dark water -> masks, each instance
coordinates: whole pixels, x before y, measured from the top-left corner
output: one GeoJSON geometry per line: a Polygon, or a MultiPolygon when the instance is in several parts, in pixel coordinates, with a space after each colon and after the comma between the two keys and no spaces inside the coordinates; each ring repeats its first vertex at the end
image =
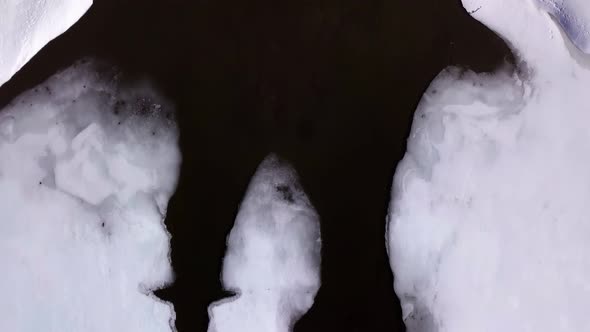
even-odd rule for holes
{"type": "Polygon", "coordinates": [[[205,331],[208,323],[207,305],[224,296],[218,281],[226,239],[251,175],[267,153],[276,152],[291,162],[299,172],[304,187],[322,218],[323,252],[322,287],[310,312],[296,326],[295,331],[404,331],[400,307],[393,290],[393,278],[385,252],[384,229],[391,182],[396,163],[402,158],[413,112],[425,87],[442,68],[456,63],[478,71],[489,71],[512,58],[505,44],[481,24],[470,18],[457,0],[400,1],[396,0],[296,0],[209,0],[194,1],[96,0],[94,6],[72,29],[48,45],[8,83],[0,89],[0,105],[83,56],[94,56],[116,65],[131,76],[150,78],[177,106],[184,160],[178,190],[170,203],[167,224],[172,234],[172,258],[177,277],[176,284],[157,295],[174,303],[177,314],[176,326],[180,332],[205,331]]]}

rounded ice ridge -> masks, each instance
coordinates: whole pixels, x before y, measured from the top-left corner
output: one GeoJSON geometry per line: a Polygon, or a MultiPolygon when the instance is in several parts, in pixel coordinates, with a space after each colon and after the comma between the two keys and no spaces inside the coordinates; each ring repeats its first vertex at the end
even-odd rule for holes
{"type": "MultiPolygon", "coordinates": [[[[395,290],[401,302],[405,322],[409,331],[423,332],[490,331],[525,331],[548,332],[590,331],[587,309],[590,305],[590,257],[588,253],[590,181],[590,138],[587,93],[590,77],[587,65],[570,46],[569,37],[561,33],[562,28],[537,1],[519,0],[463,0],[464,5],[474,17],[498,33],[511,45],[519,62],[516,72],[503,70],[492,74],[477,74],[453,69],[440,73],[423,96],[415,116],[406,154],[396,170],[388,221],[387,247],[395,279],[395,290]]],[[[585,13],[590,7],[586,2],[567,2],[568,6],[584,6],[575,14],[585,13]]]]}
{"type": "Polygon", "coordinates": [[[180,163],[176,129],[171,106],[151,88],[143,83],[130,87],[123,86],[112,75],[98,72],[91,63],[79,63],[20,96],[0,112],[0,263],[2,267],[0,311],[0,331],[18,331],[103,332],[107,331],[168,332],[174,330],[174,311],[172,305],[156,298],[151,292],[173,281],[173,273],[169,258],[169,235],[164,225],[167,203],[175,189],[180,163]]]}

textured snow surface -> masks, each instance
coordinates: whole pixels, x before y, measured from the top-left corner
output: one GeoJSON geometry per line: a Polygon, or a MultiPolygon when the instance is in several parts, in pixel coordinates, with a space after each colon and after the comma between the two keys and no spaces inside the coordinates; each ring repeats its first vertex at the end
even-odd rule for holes
{"type": "Polygon", "coordinates": [[[150,292],[172,281],[172,270],[169,259],[169,236],[163,223],[168,200],[175,189],[180,161],[176,130],[169,105],[145,84],[137,84],[135,88],[123,86],[112,73],[96,74],[93,64],[77,65],[58,74],[34,89],[24,93],[0,112],[0,291],[0,331],[41,332],[173,331],[174,314],[172,305],[161,301],[150,292]]]}
{"type": "Polygon", "coordinates": [[[537,0],[559,23],[572,41],[578,48],[586,53],[590,54],[590,7],[587,0],[537,0]]]}
{"type": "Polygon", "coordinates": [[[503,70],[493,74],[476,74],[451,68],[441,73],[426,91],[416,112],[406,154],[396,171],[388,228],[388,247],[395,278],[395,290],[401,300],[405,322],[410,332],[439,332],[508,331],[521,332],[590,331],[590,247],[590,110],[588,103],[590,76],[588,56],[578,50],[543,6],[536,1],[520,0],[464,0],[463,5],[477,19],[505,38],[520,60],[518,71],[503,70]]]}
{"type": "Polygon", "coordinates": [[[92,0],[0,0],[0,86],[6,82],[44,46],[53,39],[64,32],[77,21],[88,9],[92,5],[92,0]]]}
{"type": "Polygon", "coordinates": [[[295,171],[286,163],[271,155],[265,159],[252,179],[227,242],[227,252],[223,263],[222,280],[225,289],[237,293],[235,297],[213,303],[209,310],[210,318],[209,332],[277,332],[290,331],[292,326],[312,305],[316,294],[320,286],[320,241],[319,218],[300,186],[295,171]]]}

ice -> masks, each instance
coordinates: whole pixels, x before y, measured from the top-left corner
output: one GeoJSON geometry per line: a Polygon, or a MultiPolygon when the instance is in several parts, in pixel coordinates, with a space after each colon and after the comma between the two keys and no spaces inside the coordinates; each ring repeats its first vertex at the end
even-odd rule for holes
{"type": "MultiPolygon", "coordinates": [[[[590,112],[587,99],[590,84],[589,57],[576,48],[547,10],[536,1],[520,0],[463,0],[464,8],[477,19],[495,31],[510,44],[519,61],[515,71],[508,67],[493,74],[478,74],[450,67],[437,77],[423,96],[415,115],[406,154],[396,171],[388,222],[388,250],[395,279],[395,290],[401,301],[405,322],[410,332],[535,331],[590,331],[590,252],[588,242],[590,235],[590,112]]],[[[590,5],[579,2],[586,13],[590,5]]]]}
{"type": "Polygon", "coordinates": [[[169,235],[164,225],[167,202],[175,189],[180,163],[180,155],[171,105],[145,83],[121,84],[117,73],[97,72],[93,63],[80,63],[52,77],[48,81],[18,97],[0,113],[0,294],[0,331],[107,332],[115,331],[160,332],[173,331],[175,314],[172,305],[156,298],[151,292],[173,281],[173,273],[169,258],[169,235]]]}
{"type": "Polygon", "coordinates": [[[92,4],[92,0],[51,0],[47,1],[29,0],[0,0],[0,87],[7,81],[38,52],[48,43],[71,27],[88,9],[92,4]]]}
{"type": "Polygon", "coordinates": [[[234,225],[228,237],[226,255],[223,262],[222,281],[225,289],[236,293],[235,297],[222,300],[212,304],[209,309],[210,321],[208,332],[286,332],[291,330],[292,326],[312,305],[316,294],[320,286],[320,252],[321,244],[318,216],[299,184],[294,169],[272,154],[262,162],[252,180],[242,203],[234,225]]]}

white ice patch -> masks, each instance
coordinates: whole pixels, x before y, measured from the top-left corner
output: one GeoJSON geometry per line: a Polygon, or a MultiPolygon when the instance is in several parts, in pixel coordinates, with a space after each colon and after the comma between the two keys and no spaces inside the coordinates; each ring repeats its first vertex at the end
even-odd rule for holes
{"type": "Polygon", "coordinates": [[[92,0],[49,0],[45,1],[33,0],[0,0],[0,86],[7,81],[38,52],[49,42],[64,32],[76,22],[88,9],[92,5],[92,0]]]}
{"type": "Polygon", "coordinates": [[[300,187],[295,171],[288,165],[271,155],[259,167],[250,184],[227,242],[227,251],[223,262],[222,281],[225,289],[237,293],[235,297],[212,304],[209,310],[210,319],[209,332],[286,332],[291,330],[292,326],[312,305],[316,294],[320,286],[320,249],[321,245],[318,215],[300,187]]]}
{"type": "Polygon", "coordinates": [[[587,56],[578,50],[542,6],[535,1],[521,0],[464,0],[464,7],[479,20],[497,32],[509,42],[520,61],[517,75],[504,70],[494,74],[477,74],[449,68],[438,76],[424,95],[416,112],[406,154],[396,171],[388,225],[388,248],[395,279],[395,290],[401,301],[405,322],[410,332],[439,332],[508,331],[521,332],[590,331],[590,247],[590,109],[588,105],[588,90],[590,79],[587,56]]]}
{"type": "Polygon", "coordinates": [[[32,90],[24,93],[0,112],[0,272],[0,331],[106,332],[119,331],[134,332],[165,332],[173,330],[174,312],[171,304],[161,301],[152,295],[151,291],[172,282],[173,274],[169,258],[169,236],[163,223],[169,198],[175,189],[180,163],[176,128],[171,116],[171,107],[148,86],[124,87],[109,75],[96,73],[91,65],[77,65],[56,75],[32,90]]]}

